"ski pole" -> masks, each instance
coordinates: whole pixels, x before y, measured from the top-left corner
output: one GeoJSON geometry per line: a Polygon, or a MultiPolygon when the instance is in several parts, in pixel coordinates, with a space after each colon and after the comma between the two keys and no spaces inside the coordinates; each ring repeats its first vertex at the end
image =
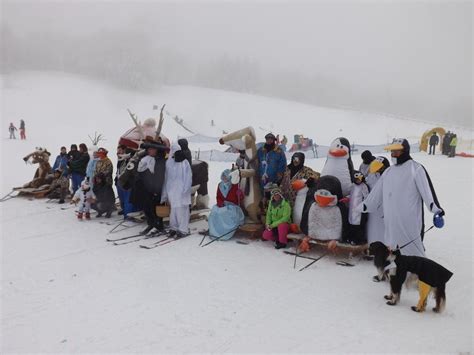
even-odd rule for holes
{"type": "Polygon", "coordinates": [[[296,249],[295,251],[294,266],[294,270],[296,267],[296,263],[298,255],[299,243],[299,241],[297,241],[296,249]]]}
{"type": "Polygon", "coordinates": [[[307,268],[319,260],[326,256],[329,252],[326,252],[319,257],[315,259],[311,262],[299,270],[297,271],[301,271],[307,268]]]}
{"type": "MultiPolygon", "coordinates": [[[[229,234],[237,230],[240,226],[237,227],[230,231],[218,237],[217,237],[214,239],[202,245],[201,247],[204,247],[214,242],[219,240],[229,234]]],[[[210,235],[209,235],[209,236],[213,237],[210,235]]]]}
{"type": "Polygon", "coordinates": [[[207,233],[205,233],[204,232],[203,237],[200,242],[199,245],[200,246],[201,246],[204,240],[207,235],[207,233]]]}

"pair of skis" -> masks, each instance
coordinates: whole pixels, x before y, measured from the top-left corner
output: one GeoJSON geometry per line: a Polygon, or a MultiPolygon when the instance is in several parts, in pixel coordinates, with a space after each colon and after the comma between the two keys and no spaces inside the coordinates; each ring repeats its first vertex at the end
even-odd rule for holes
{"type": "Polygon", "coordinates": [[[106,241],[108,242],[112,242],[114,246],[115,245],[121,245],[128,244],[140,241],[141,240],[149,239],[157,237],[168,234],[168,231],[164,231],[146,234],[141,233],[137,233],[132,235],[127,236],[118,238],[107,238],[106,241]]]}
{"type": "Polygon", "coordinates": [[[16,190],[11,190],[9,193],[0,198],[0,202],[4,202],[9,200],[18,196],[18,193],[14,195],[13,194],[18,191],[16,190]]]}
{"type": "Polygon", "coordinates": [[[171,230],[165,233],[161,239],[153,242],[150,244],[140,244],[139,247],[145,249],[152,249],[180,240],[192,235],[197,232],[198,232],[197,228],[192,228],[188,234],[182,235],[175,234],[171,235],[171,230]]]}

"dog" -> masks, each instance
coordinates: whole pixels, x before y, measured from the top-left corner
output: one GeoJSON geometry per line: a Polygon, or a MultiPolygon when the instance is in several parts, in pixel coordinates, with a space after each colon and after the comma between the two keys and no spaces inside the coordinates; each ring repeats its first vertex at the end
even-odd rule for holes
{"type": "Polygon", "coordinates": [[[445,309],[446,299],[445,287],[448,280],[452,277],[453,273],[437,263],[427,258],[415,256],[402,256],[399,250],[392,251],[380,242],[371,243],[370,249],[371,253],[375,256],[374,263],[382,276],[387,272],[390,282],[391,294],[383,296],[387,301],[387,305],[395,305],[399,302],[402,286],[406,279],[408,271],[409,272],[418,276],[419,301],[416,306],[412,306],[411,309],[416,312],[424,312],[426,308],[428,296],[432,289],[435,295],[436,305],[433,309],[434,312],[440,313],[445,309]]]}

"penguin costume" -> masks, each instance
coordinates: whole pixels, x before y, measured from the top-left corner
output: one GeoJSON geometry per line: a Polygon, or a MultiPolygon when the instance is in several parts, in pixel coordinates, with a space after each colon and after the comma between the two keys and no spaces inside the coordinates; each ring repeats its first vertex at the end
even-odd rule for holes
{"type": "Polygon", "coordinates": [[[393,165],[386,170],[361,206],[364,212],[375,213],[382,204],[385,225],[384,244],[392,249],[405,245],[401,250],[402,255],[425,256],[425,250],[422,242],[424,235],[424,216],[423,201],[429,211],[436,216],[443,216],[444,212],[439,203],[431,179],[423,166],[410,157],[410,145],[406,139],[396,139],[393,143],[383,149],[391,151],[393,165]]]}
{"type": "Polygon", "coordinates": [[[300,227],[304,234],[314,239],[321,240],[347,240],[349,228],[348,223],[348,211],[346,205],[338,200],[343,199],[341,185],[338,179],[333,176],[328,175],[320,177],[315,187],[311,187],[308,192],[304,208],[300,227]]]}
{"type": "Polygon", "coordinates": [[[338,137],[330,145],[326,161],[321,173],[321,176],[328,175],[332,175],[339,179],[342,189],[343,196],[349,196],[353,181],[353,175],[354,171],[353,164],[351,157],[351,149],[349,141],[343,137],[338,137]]]}
{"type": "MultiPolygon", "coordinates": [[[[385,229],[384,222],[383,209],[382,205],[379,205],[375,212],[370,213],[367,223],[367,230],[366,228],[368,243],[370,244],[378,241],[384,243],[384,237],[385,229]]],[[[377,183],[380,179],[385,170],[390,166],[388,159],[382,156],[378,156],[370,163],[366,180],[368,186],[370,191],[374,189],[377,183]]]]}

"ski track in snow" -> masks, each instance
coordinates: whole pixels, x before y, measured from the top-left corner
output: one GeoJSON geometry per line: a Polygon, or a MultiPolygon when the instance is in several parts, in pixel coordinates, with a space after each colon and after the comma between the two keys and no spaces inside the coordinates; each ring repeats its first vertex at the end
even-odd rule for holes
{"type": "MultiPolygon", "coordinates": [[[[115,226],[99,223],[105,219],[78,222],[72,209],[46,208],[45,200],[13,199],[0,204],[2,266],[1,279],[1,353],[35,352],[54,353],[127,352],[276,353],[323,352],[456,353],[472,351],[472,160],[414,153],[413,157],[425,166],[430,175],[442,206],[446,211],[446,226],[442,229],[433,229],[424,236],[427,255],[455,273],[447,285],[447,309],[441,316],[433,313],[434,300],[430,298],[427,312],[418,315],[409,308],[417,302],[418,291],[403,288],[400,305],[388,307],[382,297],[390,291],[387,283],[375,283],[370,280],[376,272],[371,262],[361,260],[353,269],[336,266],[337,257],[325,257],[302,272],[298,272],[309,260],[299,259],[294,271],[292,257],[274,249],[270,242],[253,241],[248,245],[239,245],[233,241],[213,243],[205,248],[197,247],[202,237],[198,234],[151,250],[139,249],[139,242],[118,247],[104,239],[134,234],[137,229],[107,234],[115,226]]],[[[38,129],[28,142],[2,140],[2,196],[12,187],[31,180],[35,169],[20,159],[36,146],[45,144],[47,138],[54,159],[58,147],[80,139],[73,130],[66,139],[38,129]]],[[[209,189],[212,204],[220,172],[231,164],[211,161],[209,189]]],[[[326,159],[307,159],[307,164],[320,172],[326,159]]],[[[116,139],[112,131],[102,130],[108,139],[105,145],[111,148],[116,139]]],[[[37,117],[46,122],[55,122],[53,115],[37,117]]],[[[425,212],[425,225],[430,227],[432,214],[425,212]]],[[[353,157],[355,167],[359,167],[360,159],[358,155],[353,157]]],[[[196,227],[205,227],[205,221],[198,221],[196,227]]],[[[110,98],[106,105],[117,104],[110,98]]],[[[99,105],[96,112],[106,112],[99,105]]],[[[3,127],[9,119],[2,117],[3,127]]],[[[126,120],[124,130],[130,125],[126,120]]]]}

